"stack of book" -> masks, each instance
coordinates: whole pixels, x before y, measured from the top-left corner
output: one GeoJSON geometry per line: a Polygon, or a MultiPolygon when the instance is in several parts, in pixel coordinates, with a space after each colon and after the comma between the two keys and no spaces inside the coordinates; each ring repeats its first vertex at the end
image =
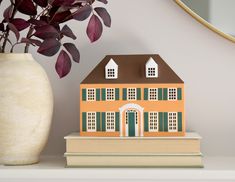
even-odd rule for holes
{"type": "Polygon", "coordinates": [[[66,141],[66,151],[65,155],[68,167],[203,167],[202,159],[202,155],[200,151],[200,143],[201,137],[197,133],[191,132],[187,132],[185,136],[179,137],[85,137],[79,136],[79,133],[73,133],[65,137],[66,141]]]}

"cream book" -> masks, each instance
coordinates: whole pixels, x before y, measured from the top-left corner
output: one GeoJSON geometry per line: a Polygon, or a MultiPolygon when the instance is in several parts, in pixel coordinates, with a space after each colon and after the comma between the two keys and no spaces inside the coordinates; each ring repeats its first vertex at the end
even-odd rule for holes
{"type": "Polygon", "coordinates": [[[177,153],[184,154],[200,154],[200,143],[201,137],[197,133],[193,132],[187,132],[185,136],[169,137],[87,137],[79,136],[79,133],[73,133],[65,137],[66,141],[66,152],[69,153],[165,153],[169,154],[173,153],[173,154],[177,153]]]}
{"type": "Polygon", "coordinates": [[[117,154],[113,153],[111,154],[107,154],[101,153],[97,155],[93,153],[76,153],[78,154],[70,153],[65,153],[65,154],[67,161],[67,167],[203,167],[201,154],[197,154],[193,155],[192,154],[188,155],[170,154],[172,155],[156,154],[129,154],[131,153],[125,154],[117,154]]]}

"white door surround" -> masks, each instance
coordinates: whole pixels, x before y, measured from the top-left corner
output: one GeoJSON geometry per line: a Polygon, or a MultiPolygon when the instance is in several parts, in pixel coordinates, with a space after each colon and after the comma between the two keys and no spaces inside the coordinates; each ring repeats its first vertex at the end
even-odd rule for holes
{"type": "Polygon", "coordinates": [[[144,108],[137,104],[132,103],[126,104],[119,108],[120,114],[120,127],[119,132],[120,130],[120,135],[121,137],[124,136],[123,125],[123,114],[126,114],[123,112],[129,109],[132,110],[130,109],[134,109],[138,111],[139,111],[140,115],[139,117],[140,127],[140,136],[143,136],[144,132],[143,114],[143,112],[144,108]]]}

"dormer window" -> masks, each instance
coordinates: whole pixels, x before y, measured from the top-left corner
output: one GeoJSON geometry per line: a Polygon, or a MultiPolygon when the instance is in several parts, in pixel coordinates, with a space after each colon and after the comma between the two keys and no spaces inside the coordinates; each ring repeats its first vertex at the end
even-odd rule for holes
{"type": "Polygon", "coordinates": [[[158,64],[154,61],[152,57],[149,57],[151,58],[147,61],[145,67],[146,65],[146,78],[157,78],[158,76],[158,64]]]}
{"type": "Polygon", "coordinates": [[[108,79],[117,79],[118,77],[118,65],[113,61],[115,60],[111,59],[110,60],[105,67],[105,78],[108,79]]]}

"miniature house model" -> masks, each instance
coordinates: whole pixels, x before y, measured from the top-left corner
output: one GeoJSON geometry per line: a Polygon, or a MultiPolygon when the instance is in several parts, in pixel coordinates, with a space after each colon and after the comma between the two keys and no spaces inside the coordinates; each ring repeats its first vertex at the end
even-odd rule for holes
{"type": "Polygon", "coordinates": [[[184,136],[185,132],[184,105],[184,83],[177,75],[162,59],[159,55],[107,55],[82,82],[80,86],[80,136],[106,136],[125,137],[142,136],[146,137],[161,136],[184,136]]]}

